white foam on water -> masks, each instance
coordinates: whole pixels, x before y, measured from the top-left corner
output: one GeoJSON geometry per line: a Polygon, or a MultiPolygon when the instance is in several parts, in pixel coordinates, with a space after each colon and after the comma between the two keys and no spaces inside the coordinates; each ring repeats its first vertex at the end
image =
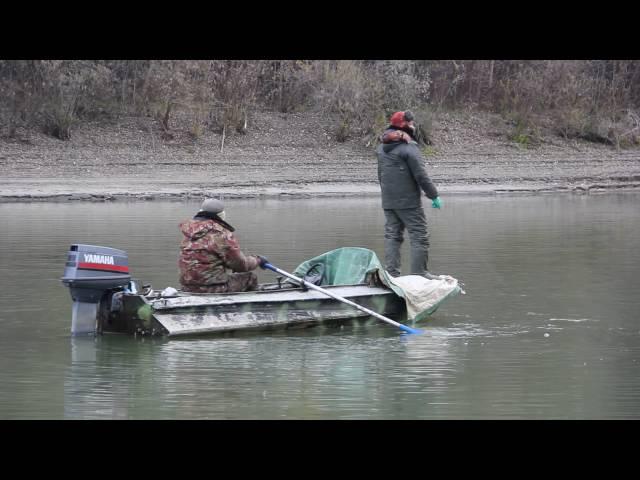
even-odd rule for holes
{"type": "Polygon", "coordinates": [[[596,319],[582,318],[578,319],[562,318],[550,318],[549,321],[564,321],[576,323],[593,321],[591,322],[597,322],[600,321],[596,319]]]}

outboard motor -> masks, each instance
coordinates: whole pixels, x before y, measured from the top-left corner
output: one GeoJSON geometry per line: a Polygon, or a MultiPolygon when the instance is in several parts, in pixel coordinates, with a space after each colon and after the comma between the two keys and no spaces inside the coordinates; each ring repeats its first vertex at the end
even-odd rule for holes
{"type": "Polygon", "coordinates": [[[75,244],[70,247],[62,281],[65,286],[69,287],[73,302],[71,335],[95,333],[97,328],[98,307],[103,296],[109,290],[129,285],[131,278],[129,274],[128,257],[125,251],[108,247],[80,244],[75,244]]]}

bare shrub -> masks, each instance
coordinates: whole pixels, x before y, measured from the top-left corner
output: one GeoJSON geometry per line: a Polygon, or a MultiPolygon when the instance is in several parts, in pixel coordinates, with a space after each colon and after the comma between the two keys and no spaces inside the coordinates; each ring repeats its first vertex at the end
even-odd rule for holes
{"type": "Polygon", "coordinates": [[[71,128],[75,122],[75,119],[72,105],[67,109],[60,105],[51,105],[44,114],[43,132],[47,134],[62,140],[69,140],[71,137],[71,128]]]}
{"type": "Polygon", "coordinates": [[[97,67],[94,63],[76,60],[70,61],[53,60],[51,61],[42,61],[41,66],[45,80],[44,85],[44,92],[45,98],[42,105],[42,126],[44,132],[62,140],[69,140],[71,136],[71,131],[78,119],[78,113],[79,107],[87,106],[91,109],[90,95],[86,92],[91,92],[98,82],[97,67]]]}
{"type": "Polygon", "coordinates": [[[420,69],[415,61],[409,61],[405,60],[399,61],[395,60],[393,61],[379,61],[373,64],[369,70],[373,75],[372,81],[378,81],[383,87],[382,94],[383,106],[388,109],[401,110],[405,110],[412,106],[415,110],[418,104],[424,103],[428,100],[430,91],[431,81],[430,75],[428,70],[420,69]],[[401,107],[404,105],[408,107],[401,107]]]}
{"type": "Polygon", "coordinates": [[[310,102],[317,85],[317,70],[314,62],[301,60],[277,60],[264,62],[260,74],[259,96],[268,105],[284,113],[298,111],[308,106],[310,102]]]}
{"type": "Polygon", "coordinates": [[[188,62],[176,60],[153,60],[150,64],[142,88],[142,97],[145,110],[148,115],[156,119],[164,132],[168,132],[170,128],[171,113],[184,101],[188,91],[187,78],[188,62]]]}
{"type": "Polygon", "coordinates": [[[18,128],[31,126],[36,120],[44,97],[41,92],[45,81],[39,60],[0,60],[0,122],[6,126],[7,135],[11,138],[15,136],[18,128]]]}
{"type": "Polygon", "coordinates": [[[378,110],[369,129],[366,133],[364,138],[366,146],[369,146],[378,144],[380,140],[380,135],[388,124],[388,117],[382,110],[378,110]]]}
{"type": "Polygon", "coordinates": [[[324,61],[319,64],[321,70],[322,80],[316,92],[316,101],[325,112],[337,114],[337,123],[335,133],[336,140],[345,141],[351,134],[352,125],[359,122],[362,113],[363,97],[366,93],[366,87],[362,70],[356,61],[324,61]]]}
{"type": "Polygon", "coordinates": [[[209,118],[213,127],[221,130],[226,127],[230,127],[240,133],[247,132],[249,109],[255,105],[260,62],[229,60],[223,61],[212,61],[209,68],[210,76],[210,85],[212,93],[213,105],[209,118]]]}
{"type": "Polygon", "coordinates": [[[606,131],[608,140],[619,149],[637,145],[640,138],[640,116],[634,111],[628,109],[622,111],[608,119],[602,122],[601,129],[606,131]]]}
{"type": "Polygon", "coordinates": [[[432,103],[436,108],[440,108],[444,106],[455,108],[457,107],[464,92],[461,88],[465,79],[467,78],[466,73],[467,70],[465,61],[450,60],[452,61],[426,61],[422,62],[422,68],[429,72],[430,86],[430,98],[432,103]]]}
{"type": "Polygon", "coordinates": [[[206,113],[204,105],[200,104],[196,104],[191,106],[189,110],[190,114],[190,126],[189,133],[194,140],[200,139],[204,133],[205,129],[206,113]]]}
{"type": "Polygon", "coordinates": [[[579,137],[584,130],[587,120],[586,116],[582,109],[567,109],[555,112],[554,117],[557,133],[566,139],[579,137]]]}
{"type": "Polygon", "coordinates": [[[425,107],[418,108],[413,111],[415,117],[416,133],[416,139],[420,144],[427,145],[432,145],[433,116],[432,111],[425,107]]]}
{"type": "Polygon", "coordinates": [[[108,110],[116,115],[139,114],[144,114],[147,110],[147,103],[149,99],[147,88],[151,77],[154,75],[158,67],[155,60],[110,60],[103,62],[105,67],[110,73],[111,92],[108,98],[104,99],[108,102],[108,110]]]}
{"type": "Polygon", "coordinates": [[[316,102],[326,110],[337,115],[336,140],[343,141],[353,135],[364,137],[370,144],[374,135],[378,134],[384,123],[383,121],[392,111],[411,109],[417,110],[428,97],[429,87],[429,75],[425,73],[416,77],[416,63],[409,61],[370,61],[366,62],[347,60],[344,61],[326,61],[322,63],[322,76],[316,95],[316,102]]]}
{"type": "Polygon", "coordinates": [[[516,122],[511,131],[507,134],[507,138],[515,143],[520,147],[525,149],[540,144],[540,138],[538,126],[532,123],[522,123],[516,122]]]}

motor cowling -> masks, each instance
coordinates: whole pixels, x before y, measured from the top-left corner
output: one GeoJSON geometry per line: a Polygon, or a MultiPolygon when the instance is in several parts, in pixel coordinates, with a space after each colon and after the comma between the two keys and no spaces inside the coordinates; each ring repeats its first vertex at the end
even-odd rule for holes
{"type": "Polygon", "coordinates": [[[128,263],[128,257],[125,251],[109,247],[81,244],[73,244],[69,249],[63,277],[61,279],[62,283],[70,289],[70,293],[73,301],[72,334],[95,333],[97,320],[98,306],[104,294],[109,290],[128,286],[131,280],[128,263]]]}

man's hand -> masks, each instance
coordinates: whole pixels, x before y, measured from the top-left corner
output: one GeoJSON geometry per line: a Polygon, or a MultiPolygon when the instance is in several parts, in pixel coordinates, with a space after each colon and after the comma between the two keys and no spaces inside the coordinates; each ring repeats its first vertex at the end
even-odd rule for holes
{"type": "Polygon", "coordinates": [[[442,205],[442,201],[441,201],[439,196],[432,200],[432,208],[435,208],[440,209],[442,205]]]}
{"type": "Polygon", "coordinates": [[[267,258],[259,255],[256,255],[257,259],[258,259],[260,268],[265,269],[265,266],[263,266],[267,263],[269,263],[267,258]]]}

